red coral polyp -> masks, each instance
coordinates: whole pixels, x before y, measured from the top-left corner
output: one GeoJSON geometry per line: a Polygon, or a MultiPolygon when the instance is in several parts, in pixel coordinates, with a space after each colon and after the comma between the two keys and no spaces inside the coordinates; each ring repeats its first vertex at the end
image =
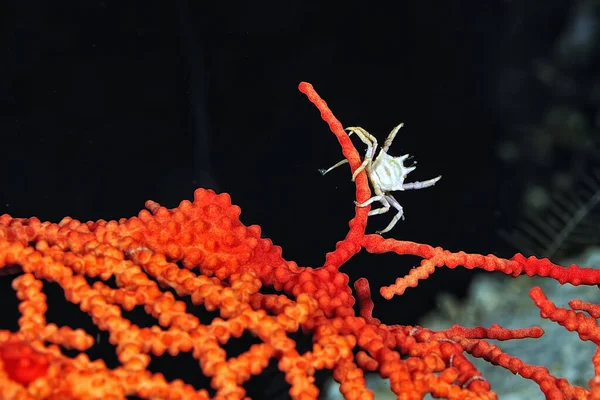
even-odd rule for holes
{"type": "Polygon", "coordinates": [[[40,377],[45,376],[49,367],[49,362],[46,354],[41,353],[33,349],[28,343],[20,341],[11,341],[0,344],[0,358],[2,362],[4,371],[11,380],[25,386],[32,382],[40,377]]]}

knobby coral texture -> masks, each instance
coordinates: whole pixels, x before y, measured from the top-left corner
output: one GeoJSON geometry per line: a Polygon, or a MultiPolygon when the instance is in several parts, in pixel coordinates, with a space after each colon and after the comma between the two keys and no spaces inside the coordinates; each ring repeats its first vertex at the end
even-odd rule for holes
{"type": "MultiPolygon", "coordinates": [[[[495,399],[497,395],[465,355],[471,354],[536,382],[547,399],[600,399],[600,350],[591,359],[596,371],[587,388],[577,387],[551,374],[544,366],[528,365],[485,339],[511,340],[541,337],[541,328],[504,329],[500,326],[480,327],[453,326],[440,332],[417,326],[385,325],[372,316],[373,304],[367,278],[354,282],[355,296],[341,267],[362,248],[371,253],[392,253],[422,257],[420,265],[379,292],[387,299],[401,295],[441,267],[481,268],[517,277],[522,274],[544,276],[564,284],[600,285],[600,271],[576,266],[560,267],[546,259],[526,258],[518,253],[511,259],[449,251],[429,245],[365,234],[369,207],[356,207],[348,232],[319,268],[301,267],[282,258],[282,250],[263,237],[258,226],[245,226],[239,221],[240,208],[232,204],[229,195],[198,188],[192,202],[186,200],[170,210],[150,200],[136,218],[81,223],[68,217],[58,223],[42,222],[36,218],[0,217],[0,268],[10,270],[19,265],[23,273],[12,281],[21,314],[17,331],[0,330],[0,399],[85,398],[123,398],[127,396],[173,399],[243,399],[246,395],[243,385],[274,360],[290,386],[289,393],[292,399],[316,399],[319,395],[314,377],[317,370],[330,369],[346,399],[368,399],[374,396],[365,386],[364,372],[375,371],[388,380],[399,399],[422,399],[426,394],[449,399],[495,399]],[[115,346],[119,365],[110,368],[102,359],[92,361],[84,352],[95,344],[93,336],[84,330],[48,323],[45,316],[48,306],[42,287],[44,280],[61,285],[65,298],[86,313],[115,346]],[[152,356],[190,352],[213,389],[198,389],[179,379],[171,381],[148,368],[152,356]],[[228,357],[223,345],[249,331],[260,340],[235,357],[228,357]],[[138,327],[123,315],[138,305],[159,321],[157,326],[138,327]],[[220,315],[205,325],[185,307],[184,297],[220,315]],[[301,354],[290,334],[312,334],[312,348],[301,354]],[[273,287],[278,293],[261,293],[262,287],[273,287]],[[359,315],[352,309],[356,300],[360,307],[359,315]],[[90,285],[89,277],[98,278],[90,285]],[[106,282],[113,278],[116,286],[106,282]]],[[[538,287],[529,291],[542,316],[580,334],[580,338],[600,345],[599,305],[573,300],[569,309],[556,307],[538,287]]],[[[337,138],[353,172],[363,162],[345,131],[310,84],[301,82],[299,88],[317,108],[337,138]]],[[[365,171],[356,175],[356,201],[361,204],[372,196],[365,171]]]]}

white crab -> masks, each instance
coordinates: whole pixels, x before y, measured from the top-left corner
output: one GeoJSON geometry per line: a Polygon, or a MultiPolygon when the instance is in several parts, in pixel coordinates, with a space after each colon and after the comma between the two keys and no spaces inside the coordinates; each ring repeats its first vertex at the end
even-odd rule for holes
{"type": "MultiPolygon", "coordinates": [[[[369,216],[381,214],[388,212],[391,206],[398,211],[386,228],[376,233],[385,233],[391,230],[400,219],[404,219],[403,208],[389,192],[413,189],[420,189],[432,186],[441,179],[441,175],[435,178],[423,181],[404,183],[406,176],[416,168],[414,164],[410,167],[404,166],[404,161],[411,157],[407,154],[399,157],[392,157],[387,152],[403,123],[401,123],[392,130],[385,141],[377,157],[373,160],[378,144],[376,138],[361,127],[352,127],[344,128],[349,132],[349,136],[354,133],[367,145],[367,150],[363,161],[360,167],[356,169],[352,176],[352,182],[362,170],[366,170],[375,195],[362,203],[354,203],[359,207],[365,207],[376,201],[381,203],[382,207],[368,211],[369,216]]],[[[335,168],[349,161],[345,159],[327,169],[319,169],[320,174],[324,175],[335,168]]]]}

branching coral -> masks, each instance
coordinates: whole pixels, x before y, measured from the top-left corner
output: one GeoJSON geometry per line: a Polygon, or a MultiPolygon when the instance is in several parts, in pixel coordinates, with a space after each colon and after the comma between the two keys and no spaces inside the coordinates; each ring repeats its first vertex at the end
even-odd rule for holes
{"type": "MultiPolygon", "coordinates": [[[[427,245],[365,233],[369,207],[356,207],[347,236],[327,255],[324,266],[317,268],[302,267],[281,257],[281,249],[262,237],[258,226],[244,226],[239,220],[240,208],[232,204],[228,195],[198,188],[192,202],[186,201],[169,210],[150,200],[137,217],[115,221],[80,222],[67,217],[57,224],[2,215],[0,219],[0,269],[19,265],[24,273],[12,282],[20,302],[21,315],[17,332],[0,331],[0,397],[6,399],[77,398],[122,398],[133,395],[146,398],[205,399],[210,397],[208,390],[197,390],[181,380],[167,381],[163,375],[148,371],[151,355],[191,353],[216,392],[217,399],[241,399],[246,395],[243,385],[253,375],[261,374],[271,359],[275,358],[289,385],[292,399],[316,399],[319,393],[313,379],[316,370],[331,369],[346,399],[368,399],[374,396],[365,386],[364,371],[375,371],[388,380],[399,399],[421,399],[426,394],[449,399],[496,399],[487,382],[466,357],[467,352],[537,382],[548,399],[600,398],[600,352],[594,355],[595,375],[587,388],[576,387],[550,374],[546,367],[527,365],[484,339],[510,340],[542,336],[541,328],[505,329],[497,325],[470,328],[457,326],[439,332],[416,326],[387,326],[372,316],[373,305],[368,281],[363,277],[353,284],[361,312],[357,316],[352,308],[355,301],[348,277],[338,269],[363,248],[368,252],[418,256],[423,259],[420,265],[388,287],[381,288],[380,293],[388,299],[416,285],[440,267],[479,268],[515,276],[523,274],[552,277],[562,283],[600,285],[600,271],[573,266],[565,268],[547,261],[517,255],[511,259],[449,251],[427,245]],[[98,329],[107,332],[118,353],[119,367],[109,369],[102,360],[92,361],[84,353],[69,358],[60,346],[82,352],[95,344],[89,332],[47,323],[45,313],[48,307],[41,281],[56,282],[63,288],[66,299],[91,316],[98,329]],[[236,357],[227,357],[223,344],[249,331],[262,341],[236,357]],[[157,319],[160,324],[147,328],[137,326],[123,316],[123,312],[142,305],[145,311],[157,319]],[[210,323],[202,324],[178,297],[189,297],[192,303],[221,314],[210,323]],[[313,333],[313,347],[301,355],[289,333],[313,333]],[[267,285],[288,296],[260,292],[267,285]],[[104,282],[114,277],[116,289],[104,282]],[[101,278],[91,285],[84,277],[101,278]]],[[[544,316],[598,344],[597,305],[572,301],[570,311],[555,307],[537,287],[530,294],[544,316]]],[[[315,104],[335,135],[353,172],[363,162],[342,126],[310,84],[302,83],[299,88],[315,104]]],[[[362,203],[372,196],[365,171],[356,176],[356,201],[362,203]]]]}

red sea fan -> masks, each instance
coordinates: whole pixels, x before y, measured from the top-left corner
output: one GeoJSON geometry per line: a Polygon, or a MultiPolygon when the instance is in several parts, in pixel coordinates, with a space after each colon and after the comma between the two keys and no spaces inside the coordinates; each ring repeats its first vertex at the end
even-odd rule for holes
{"type": "MultiPolygon", "coordinates": [[[[496,399],[487,381],[466,357],[467,352],[536,382],[548,399],[575,399],[600,398],[600,351],[593,358],[595,374],[587,388],[576,387],[551,375],[545,367],[529,365],[489,343],[485,339],[512,340],[542,336],[541,328],[505,329],[495,324],[489,327],[452,327],[440,332],[417,326],[385,325],[372,316],[373,305],[368,281],[363,277],[353,284],[361,315],[353,311],[355,300],[348,277],[338,269],[363,248],[370,253],[392,253],[422,257],[420,265],[379,292],[387,299],[401,294],[442,267],[478,268],[516,276],[523,274],[547,277],[565,284],[600,285],[600,271],[574,266],[560,267],[545,259],[526,258],[519,254],[510,259],[450,251],[424,244],[385,238],[377,234],[364,234],[370,207],[356,207],[349,231],[319,268],[302,267],[281,257],[281,249],[262,237],[258,226],[245,226],[239,221],[240,208],[232,204],[229,195],[198,188],[192,202],[186,201],[169,210],[150,200],[136,218],[82,223],[67,217],[58,223],[42,222],[35,218],[0,217],[0,269],[19,265],[24,273],[13,280],[21,314],[16,331],[0,330],[0,398],[5,399],[89,398],[119,399],[128,396],[171,399],[242,399],[247,395],[243,385],[275,359],[289,386],[292,399],[316,399],[319,395],[314,376],[317,370],[331,370],[346,399],[368,399],[374,396],[365,386],[364,371],[376,371],[390,382],[391,389],[401,399],[420,399],[429,393],[441,399],[496,399]],[[91,361],[84,352],[95,344],[90,332],[46,322],[48,303],[42,288],[42,281],[56,282],[63,289],[65,298],[85,312],[116,347],[118,366],[109,366],[102,360],[91,361]],[[197,389],[180,379],[170,381],[148,369],[151,357],[168,353],[174,356],[187,352],[197,361],[204,376],[210,378],[210,388],[197,389]],[[223,346],[248,331],[261,341],[237,356],[228,356],[223,346]],[[151,327],[140,327],[125,317],[125,313],[139,306],[159,322],[151,327]],[[220,314],[209,323],[203,323],[188,310],[183,298],[220,314]],[[312,348],[301,354],[290,334],[312,334],[312,348]],[[262,294],[261,287],[272,286],[278,294],[262,294]],[[100,278],[92,285],[85,277],[100,278]],[[76,356],[68,355],[63,349],[74,351],[76,356]],[[116,287],[105,283],[112,278],[116,287]]],[[[543,316],[579,334],[581,338],[599,344],[600,332],[596,320],[599,305],[573,301],[568,309],[557,308],[537,287],[529,292],[543,316]]],[[[353,173],[363,161],[345,131],[309,83],[301,83],[300,88],[316,106],[338,140],[353,173]]],[[[356,201],[361,204],[372,196],[365,171],[356,175],[356,201]]]]}

